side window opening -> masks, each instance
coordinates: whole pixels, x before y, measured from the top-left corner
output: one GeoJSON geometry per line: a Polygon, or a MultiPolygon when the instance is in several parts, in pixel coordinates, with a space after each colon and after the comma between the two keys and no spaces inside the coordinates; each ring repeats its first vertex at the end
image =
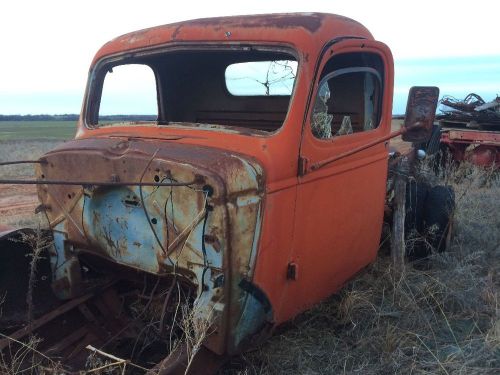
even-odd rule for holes
{"type": "Polygon", "coordinates": [[[142,64],[125,64],[112,67],[108,69],[104,78],[98,116],[98,124],[102,126],[119,123],[121,124],[125,123],[130,124],[138,122],[156,122],[158,115],[157,92],[155,76],[153,71],[148,65],[142,64]]]}
{"type": "Polygon", "coordinates": [[[320,79],[313,109],[311,121],[311,129],[315,137],[322,139],[327,139],[371,130],[377,127],[380,120],[383,86],[383,67],[381,59],[376,54],[362,53],[334,56],[325,66],[320,79]]]}

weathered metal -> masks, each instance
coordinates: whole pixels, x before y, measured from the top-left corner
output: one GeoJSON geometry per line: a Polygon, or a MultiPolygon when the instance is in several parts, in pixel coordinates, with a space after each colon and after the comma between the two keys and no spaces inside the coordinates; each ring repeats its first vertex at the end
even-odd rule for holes
{"type": "Polygon", "coordinates": [[[0,162],[0,166],[12,165],[23,164],[40,164],[45,162],[42,160],[15,160],[17,161],[0,162]]]}
{"type": "Polygon", "coordinates": [[[195,353],[194,352],[190,358],[188,345],[184,342],[177,346],[171,354],[152,369],[145,375],[184,375],[186,372],[192,375],[200,375],[216,373],[223,363],[227,361],[227,357],[217,355],[203,346],[195,353]]]}
{"type": "MultiPolygon", "coordinates": [[[[261,241],[265,215],[276,209],[264,204],[264,192],[276,191],[277,197],[293,191],[296,184],[297,158],[301,124],[294,120],[302,117],[314,61],[326,42],[339,37],[371,38],[369,32],[358,23],[340,16],[310,14],[306,15],[281,15],[202,20],[163,26],[126,35],[107,44],[97,53],[91,67],[91,74],[107,57],[119,58],[131,51],[145,52],[160,48],[171,50],[211,44],[230,47],[241,44],[294,49],[302,66],[286,122],[277,136],[271,137],[251,131],[217,130],[198,126],[186,130],[179,128],[134,126],[91,128],[86,125],[85,115],[80,119],[77,140],[45,156],[49,163],[38,168],[38,180],[43,175],[46,180],[101,181],[154,181],[155,176],[166,181],[191,181],[201,175],[205,180],[189,187],[124,187],[120,189],[86,189],[76,186],[40,185],[39,194],[54,232],[55,251],[53,257],[56,291],[62,297],[68,298],[81,292],[78,258],[86,254],[102,256],[122,265],[161,275],[167,275],[176,272],[193,284],[198,296],[201,316],[214,312],[217,329],[206,342],[207,347],[219,354],[236,353],[245,341],[267,324],[283,321],[274,309],[264,289],[276,287],[260,281],[256,274],[258,253],[266,250],[269,240],[261,241]],[[175,243],[176,239],[187,227],[189,236],[175,243]],[[211,196],[203,192],[204,185],[209,185],[213,191],[211,196]],[[148,167],[151,156],[158,150],[148,167]]],[[[273,251],[280,253],[288,247],[283,241],[273,251]]],[[[89,99],[85,99],[83,113],[89,110],[89,99]]],[[[267,233],[265,238],[272,238],[275,234],[267,233]]],[[[277,231],[271,223],[272,233],[277,231]]]]}
{"type": "MultiPolygon", "coordinates": [[[[384,213],[388,152],[387,140],[411,128],[390,134],[393,90],[393,60],[388,46],[374,40],[368,30],[355,21],[337,15],[309,14],[250,16],[195,20],[138,31],[114,39],[99,50],[91,64],[88,85],[75,140],[63,144],[44,155],[36,169],[36,179],[27,183],[38,184],[38,195],[53,235],[53,246],[49,252],[53,292],[62,300],[74,300],[115,280],[117,287],[110,294],[128,300],[123,290],[133,285],[134,297],[148,301],[136,320],[152,306],[157,307],[160,336],[180,318],[169,309],[184,302],[195,321],[208,324],[201,351],[216,362],[222,357],[235,354],[267,337],[275,326],[291,318],[338,290],[346,281],[376,257],[384,213]],[[370,120],[358,127],[364,131],[329,139],[318,139],[311,130],[311,120],[321,75],[339,55],[340,64],[358,66],[369,56],[371,71],[376,71],[380,86],[377,102],[362,91],[363,109],[353,109],[353,119],[368,111],[365,102],[373,100],[370,120]],[[99,102],[105,74],[114,66],[146,61],[157,69],[159,118],[156,124],[136,122],[100,126],[98,119],[99,102]],[[227,65],[248,58],[258,61],[267,58],[295,58],[298,64],[293,91],[289,97],[231,98],[219,80],[227,65]],[[173,67],[196,82],[175,81],[163,75],[164,66],[173,67]],[[194,62],[211,61],[200,69],[191,69],[193,53],[205,54],[194,62]],[[178,90],[171,96],[163,94],[167,83],[178,90]],[[192,111],[189,101],[199,104],[192,111]],[[179,106],[165,109],[173,101],[179,106]]],[[[161,363],[176,369],[186,367],[186,355],[181,348],[161,363]]],[[[124,328],[117,322],[104,342],[120,336],[124,328]]],[[[77,341],[88,333],[77,330],[62,342],[77,341]]],[[[94,319],[80,302],[77,309],[87,322],[94,319]]],[[[98,299],[101,312],[107,310],[98,299]]]]}
{"type": "Polygon", "coordinates": [[[50,185],[73,186],[88,186],[111,187],[136,186],[164,187],[183,186],[187,186],[194,185],[195,181],[186,183],[182,182],[177,183],[173,182],[169,183],[155,182],[145,182],[125,181],[121,182],[103,181],[82,181],[60,180],[47,180],[43,179],[39,180],[29,180],[7,179],[1,179],[0,184],[15,185],[50,185]]]}
{"type": "Polygon", "coordinates": [[[493,101],[487,102],[477,94],[471,93],[462,100],[458,100],[448,96],[443,97],[440,102],[445,107],[441,108],[443,113],[438,118],[444,123],[451,123],[466,124],[470,127],[483,128],[481,127],[492,128],[500,126],[500,97],[496,97],[493,101]]]}
{"type": "Polygon", "coordinates": [[[499,131],[500,121],[500,98],[498,97],[489,102],[485,102],[479,95],[473,93],[468,95],[461,101],[451,97],[445,97],[441,99],[441,104],[445,107],[441,109],[443,113],[437,116],[442,127],[441,136],[442,152],[450,151],[453,159],[460,162],[466,160],[474,164],[485,167],[494,166],[498,168],[500,164],[500,135],[499,131]]]}
{"type": "Polygon", "coordinates": [[[407,131],[402,134],[403,141],[412,142],[423,142],[429,139],[431,134],[435,116],[437,104],[439,97],[439,88],[435,87],[411,87],[408,98],[407,107],[404,125],[407,131]]]}
{"type": "Polygon", "coordinates": [[[468,161],[480,166],[487,167],[491,166],[500,167],[500,133],[492,131],[485,131],[462,129],[443,129],[440,140],[443,145],[445,145],[455,161],[468,161]]]}
{"type": "MultiPolygon", "coordinates": [[[[217,314],[226,313],[225,309],[231,307],[235,312],[240,309],[238,301],[246,294],[237,285],[253,268],[251,261],[257,246],[255,235],[259,230],[264,178],[262,168],[253,158],[208,148],[173,144],[166,148],[159,141],[148,142],[137,139],[129,142],[119,155],[109,152],[123,140],[109,139],[87,139],[67,143],[45,155],[47,163],[38,168],[37,177],[58,180],[71,175],[74,180],[105,180],[113,174],[117,180],[148,181],[197,181],[187,186],[77,186],[43,185],[39,188],[40,200],[48,207],[45,211],[54,233],[54,252],[51,257],[55,292],[62,298],[71,298],[81,293],[84,284],[79,258],[87,255],[103,257],[118,264],[158,275],[178,274],[194,286],[202,302],[198,303],[200,314],[207,314],[215,310],[215,321],[223,318],[217,314]],[[83,165],[100,165],[99,170],[82,168],[83,165]],[[222,292],[223,288],[233,288],[232,294],[222,292]]],[[[226,333],[221,326],[219,340],[223,342],[226,333]]],[[[211,342],[216,342],[214,334],[211,342]]]]}
{"type": "Polygon", "coordinates": [[[376,139],[364,145],[341,154],[337,155],[325,160],[316,163],[311,166],[311,170],[316,170],[326,165],[355,154],[374,146],[379,144],[390,140],[399,136],[403,135],[409,131],[409,128],[404,127],[399,130],[393,132],[379,139],[376,139]]]}

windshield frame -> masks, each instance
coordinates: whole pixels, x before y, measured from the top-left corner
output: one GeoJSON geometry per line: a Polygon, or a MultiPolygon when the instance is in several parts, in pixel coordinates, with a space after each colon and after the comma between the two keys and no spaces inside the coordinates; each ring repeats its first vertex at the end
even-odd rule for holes
{"type": "MultiPolygon", "coordinates": [[[[104,57],[95,64],[90,70],[82,113],[82,123],[86,129],[93,130],[113,127],[122,129],[133,126],[157,127],[159,129],[191,129],[226,132],[231,129],[240,134],[269,137],[280,133],[286,126],[301,74],[302,63],[300,55],[294,46],[282,43],[264,43],[241,42],[237,43],[211,42],[204,43],[194,42],[186,42],[168,46],[157,47],[145,50],[129,51],[104,57]],[[287,54],[297,62],[296,75],[285,115],[282,124],[276,130],[268,131],[233,125],[196,122],[186,122],[172,121],[167,124],[160,121],[132,121],[114,125],[113,124],[103,125],[98,123],[99,109],[105,76],[108,70],[113,67],[126,64],[139,64],[144,63],[144,58],[182,51],[208,52],[229,51],[239,51],[245,52],[254,51],[268,53],[278,53],[287,54]]],[[[151,67],[155,76],[157,91],[158,119],[165,109],[161,108],[163,104],[161,93],[158,73],[151,67]]]]}

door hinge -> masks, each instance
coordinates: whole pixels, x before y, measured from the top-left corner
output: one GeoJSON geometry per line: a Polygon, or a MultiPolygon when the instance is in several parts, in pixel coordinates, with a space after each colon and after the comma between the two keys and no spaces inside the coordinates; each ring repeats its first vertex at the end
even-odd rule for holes
{"type": "Polygon", "coordinates": [[[298,174],[299,176],[303,176],[307,173],[308,165],[309,160],[307,158],[300,156],[298,162],[298,174]]]}

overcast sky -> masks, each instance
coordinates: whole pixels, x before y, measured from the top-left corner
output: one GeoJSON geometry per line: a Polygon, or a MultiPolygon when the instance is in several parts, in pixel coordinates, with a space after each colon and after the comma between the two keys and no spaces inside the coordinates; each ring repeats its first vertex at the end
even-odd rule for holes
{"type": "Polygon", "coordinates": [[[14,1],[2,0],[0,7],[0,38],[2,51],[0,61],[0,113],[79,113],[89,65],[94,54],[103,43],[117,36],[134,30],[188,19],[213,16],[278,12],[313,11],[341,14],[357,20],[364,24],[377,39],[389,45],[396,60],[396,112],[400,111],[409,86],[416,84],[432,84],[440,86],[442,94],[462,95],[473,90],[490,101],[500,90],[500,42],[499,37],[500,1],[443,1],[435,0],[403,1],[311,0],[296,2],[289,0],[200,1],[106,0],[96,1],[18,0],[14,1]]]}

